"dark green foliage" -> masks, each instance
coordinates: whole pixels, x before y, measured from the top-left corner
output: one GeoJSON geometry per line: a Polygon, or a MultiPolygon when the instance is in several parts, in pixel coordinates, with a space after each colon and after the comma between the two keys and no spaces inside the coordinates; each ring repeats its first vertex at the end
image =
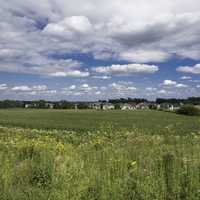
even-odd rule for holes
{"type": "Polygon", "coordinates": [[[179,109],[177,110],[177,114],[180,114],[192,116],[199,116],[200,114],[200,109],[192,105],[186,105],[184,106],[183,106],[179,109]]]}
{"type": "Polygon", "coordinates": [[[89,105],[86,103],[79,103],[77,106],[78,109],[89,109],[89,105]]]}

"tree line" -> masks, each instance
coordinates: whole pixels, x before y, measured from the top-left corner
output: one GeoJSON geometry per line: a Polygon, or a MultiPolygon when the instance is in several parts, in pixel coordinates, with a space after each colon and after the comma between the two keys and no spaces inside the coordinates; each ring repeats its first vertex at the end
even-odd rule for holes
{"type": "MultiPolygon", "coordinates": [[[[70,102],[65,100],[57,101],[47,101],[43,100],[31,101],[8,100],[1,100],[0,103],[0,108],[23,108],[27,106],[25,105],[30,105],[30,108],[41,108],[46,109],[44,108],[49,108],[53,105],[54,110],[55,109],[73,109],[77,107],[79,109],[88,109],[91,102],[70,102]]],[[[117,105],[115,104],[126,103],[135,103],[135,104],[147,102],[145,103],[154,103],[158,104],[167,103],[175,105],[178,104],[185,104],[200,105],[200,97],[190,97],[186,99],[182,99],[170,98],[171,99],[158,98],[154,101],[148,101],[147,99],[141,98],[123,98],[115,99],[103,100],[97,101],[100,103],[111,103],[117,105]]]]}

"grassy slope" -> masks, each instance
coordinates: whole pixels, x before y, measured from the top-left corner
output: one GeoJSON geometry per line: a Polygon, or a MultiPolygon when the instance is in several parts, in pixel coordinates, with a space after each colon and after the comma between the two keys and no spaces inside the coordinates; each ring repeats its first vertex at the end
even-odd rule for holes
{"type": "Polygon", "coordinates": [[[4,128],[0,128],[0,199],[3,200],[199,200],[200,176],[200,147],[199,143],[200,139],[200,134],[192,134],[185,136],[177,136],[169,132],[165,135],[149,135],[138,132],[140,131],[125,132],[121,132],[102,130],[93,134],[78,134],[73,132],[61,131],[40,131],[28,129],[4,128]]]}
{"type": "Polygon", "coordinates": [[[99,128],[103,124],[111,124],[117,129],[128,129],[137,128],[149,133],[159,133],[163,131],[166,127],[169,127],[178,133],[182,133],[195,132],[200,130],[200,117],[191,117],[178,115],[171,113],[156,111],[141,111],[143,110],[135,111],[90,111],[82,110],[84,111],[62,110],[36,110],[14,109],[9,110],[0,110],[0,124],[4,126],[13,126],[29,128],[46,129],[63,129],[79,131],[93,130],[99,128]]]}

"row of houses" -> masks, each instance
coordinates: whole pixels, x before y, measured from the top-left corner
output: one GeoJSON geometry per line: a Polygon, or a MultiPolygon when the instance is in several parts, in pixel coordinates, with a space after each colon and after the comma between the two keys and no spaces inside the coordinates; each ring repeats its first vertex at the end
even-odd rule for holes
{"type": "MultiPolygon", "coordinates": [[[[175,105],[167,103],[158,104],[154,103],[144,102],[136,104],[137,103],[124,103],[116,104],[105,102],[104,103],[100,102],[95,102],[91,103],[83,103],[85,104],[85,108],[97,110],[116,110],[114,109],[123,110],[136,110],[153,109],[157,110],[161,109],[166,110],[172,110],[170,111],[177,110],[179,107],[180,109],[181,104],[179,105],[175,105]]],[[[46,108],[53,109],[55,108],[55,104],[53,103],[46,103],[41,107],[36,103],[28,103],[30,104],[25,104],[25,108],[46,108]]],[[[79,104],[74,102],[72,108],[77,109],[79,109],[79,104]]]]}
{"type": "Polygon", "coordinates": [[[171,110],[171,111],[179,109],[181,105],[175,105],[167,103],[158,104],[154,103],[145,102],[136,104],[137,103],[122,103],[120,104],[104,103],[97,102],[95,103],[90,104],[90,108],[92,109],[101,110],[112,110],[116,109],[125,110],[138,110],[151,109],[155,109],[159,110],[160,109],[167,110],[171,110]]]}

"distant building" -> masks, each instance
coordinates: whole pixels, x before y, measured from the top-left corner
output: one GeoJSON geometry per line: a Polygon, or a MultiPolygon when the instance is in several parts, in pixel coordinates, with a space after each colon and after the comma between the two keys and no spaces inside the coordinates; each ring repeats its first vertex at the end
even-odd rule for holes
{"type": "Polygon", "coordinates": [[[45,103],[45,107],[48,108],[53,109],[54,108],[54,104],[52,103],[45,103]]]}
{"type": "Polygon", "coordinates": [[[97,103],[92,103],[88,106],[92,109],[98,110],[102,109],[102,103],[101,102],[95,102],[97,103]]]}
{"type": "Polygon", "coordinates": [[[135,110],[136,109],[136,105],[132,104],[124,103],[126,104],[121,104],[120,107],[121,110],[135,110]]]}
{"type": "Polygon", "coordinates": [[[30,108],[31,104],[25,104],[24,108],[25,107],[26,108],[30,108]]]}
{"type": "Polygon", "coordinates": [[[163,103],[161,104],[160,105],[160,109],[166,110],[170,110],[173,111],[174,109],[174,105],[167,103],[163,103]]]}
{"type": "Polygon", "coordinates": [[[140,103],[136,105],[136,109],[143,109],[141,110],[145,109],[149,109],[149,104],[145,102],[141,103],[140,103]]]}
{"type": "Polygon", "coordinates": [[[105,110],[114,110],[115,108],[115,106],[113,104],[109,103],[105,103],[102,105],[102,109],[105,110]]]}

